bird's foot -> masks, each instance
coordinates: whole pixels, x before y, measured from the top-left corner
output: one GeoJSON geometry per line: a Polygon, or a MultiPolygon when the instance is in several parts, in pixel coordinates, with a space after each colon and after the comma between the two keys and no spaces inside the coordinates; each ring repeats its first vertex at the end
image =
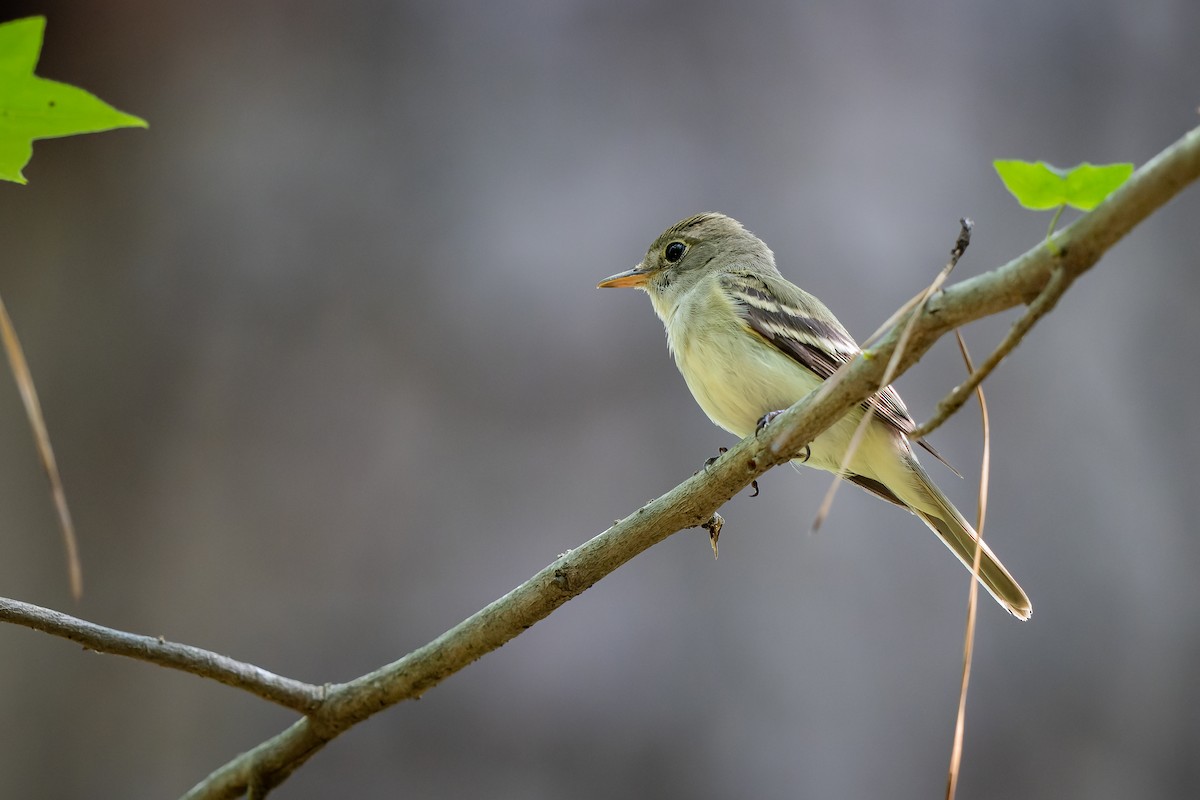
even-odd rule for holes
{"type": "MultiPolygon", "coordinates": [[[[728,447],[720,447],[717,456],[711,457],[704,462],[703,469],[706,470],[714,464],[720,457],[728,451],[728,447]]],[[[699,470],[692,474],[694,475],[699,474],[699,470]]]]}
{"type": "Polygon", "coordinates": [[[783,413],[783,410],[776,410],[765,413],[758,421],[755,430],[756,435],[762,431],[771,421],[783,413]]]}

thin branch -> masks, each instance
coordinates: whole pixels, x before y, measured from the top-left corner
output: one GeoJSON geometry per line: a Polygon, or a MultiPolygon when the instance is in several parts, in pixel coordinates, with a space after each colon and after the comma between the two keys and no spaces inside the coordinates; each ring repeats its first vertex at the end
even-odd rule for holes
{"type": "MultiPolygon", "coordinates": [[[[909,304],[914,308],[907,320],[902,333],[882,378],[883,386],[889,385],[896,376],[900,358],[903,354],[918,316],[917,312],[934,293],[939,290],[970,244],[970,235],[974,224],[968,217],[960,218],[960,231],[947,263],[928,286],[909,304]]],[[[831,482],[815,517],[811,529],[815,533],[829,514],[838,488],[844,482],[839,475],[848,474],[848,466],[859,447],[875,414],[875,404],[867,407],[852,436],[840,463],[837,477],[831,482]]],[[[874,340],[885,331],[887,327],[882,327],[868,341],[874,340]]]]}
{"type": "MultiPolygon", "coordinates": [[[[977,386],[976,392],[980,406],[983,446],[979,487],[977,520],[976,524],[977,544],[972,566],[972,574],[969,590],[962,670],[959,697],[948,777],[946,800],[954,800],[960,771],[965,728],[965,710],[974,646],[978,600],[978,584],[983,552],[983,534],[986,518],[990,470],[990,424],[985,395],[981,386],[977,386]]],[[[975,370],[968,350],[960,330],[954,332],[969,374],[974,374],[975,370]]]]}
{"type": "Polygon", "coordinates": [[[7,598],[0,598],[0,621],[17,624],[74,641],[93,651],[124,656],[212,679],[233,687],[245,690],[262,698],[301,713],[307,713],[318,707],[324,695],[324,688],[273,674],[256,666],[196,647],[167,641],[161,638],[128,633],[85,621],[63,613],[7,598]]]}
{"type": "Polygon", "coordinates": [[[933,417],[910,433],[909,437],[914,440],[926,437],[939,427],[951,416],[958,411],[976,388],[1022,340],[1038,320],[1053,309],[1070,284],[1064,269],[1054,268],[1049,280],[1035,301],[1029,305],[1024,315],[1014,323],[1003,340],[981,365],[978,370],[973,371],[963,383],[957,386],[939,402],[933,417]]]}
{"type": "MultiPolygon", "coordinates": [[[[476,659],[507,642],[635,556],[678,531],[705,524],[722,505],[766,470],[786,461],[853,408],[884,386],[884,361],[894,353],[900,332],[893,329],[867,357],[861,357],[782,414],[766,429],[772,435],[747,437],[712,465],[581,546],[560,557],[529,580],[410,655],[350,683],[329,687],[327,697],[318,710],[212,773],[185,796],[190,799],[235,797],[251,789],[259,796],[280,783],[338,733],[396,703],[416,697],[476,659]]],[[[896,367],[897,376],[918,360],[941,335],[972,321],[1037,299],[1058,267],[1071,280],[1092,267],[1115,242],[1200,175],[1200,128],[1192,131],[1148,163],[1106,201],[1053,238],[1058,249],[1052,256],[1044,242],[1005,266],[947,288],[927,302],[914,319],[912,337],[896,367]]]]}
{"type": "Polygon", "coordinates": [[[901,319],[906,319],[911,311],[918,306],[924,304],[944,283],[970,245],[971,233],[974,227],[974,221],[968,217],[964,217],[960,220],[960,230],[950,254],[950,258],[935,277],[932,282],[900,307],[862,343],[861,350],[867,350],[886,333],[899,323],[901,319]]]}
{"type": "Polygon", "coordinates": [[[18,337],[2,298],[0,298],[0,335],[32,429],[38,454],[49,483],[65,547],[69,579],[72,595],[77,602],[82,597],[82,570],[74,528],[67,504],[65,493],[34,383],[18,337]]]}

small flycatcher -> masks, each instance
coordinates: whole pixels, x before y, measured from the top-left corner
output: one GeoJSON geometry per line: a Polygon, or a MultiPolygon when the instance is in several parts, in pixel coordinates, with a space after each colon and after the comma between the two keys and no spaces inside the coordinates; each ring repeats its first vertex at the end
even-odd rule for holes
{"type": "MultiPolygon", "coordinates": [[[[786,280],[777,269],[772,251],[738,222],[721,214],[705,213],[681,221],[660,234],[636,268],[606,278],[598,287],[633,287],[646,291],[665,326],[670,351],[696,401],[714,423],[741,438],[753,433],[763,416],[786,408],[815,389],[840,366],[860,354],[860,347],[836,318],[819,300],[786,280]]],[[[862,442],[841,477],[917,515],[970,570],[978,547],[983,549],[979,581],[1003,607],[1020,620],[1029,619],[1033,608],[1024,591],[919,464],[906,435],[917,427],[895,389],[889,385],[868,402],[876,409],[862,442]]],[[[838,474],[850,440],[865,410],[854,409],[810,443],[804,464],[838,474]]]]}

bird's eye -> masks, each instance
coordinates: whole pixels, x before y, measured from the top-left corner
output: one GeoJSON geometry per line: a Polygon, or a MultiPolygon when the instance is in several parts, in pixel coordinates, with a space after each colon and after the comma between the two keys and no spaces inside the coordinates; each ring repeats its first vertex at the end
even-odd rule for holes
{"type": "Polygon", "coordinates": [[[664,251],[664,256],[667,262],[672,263],[676,263],[681,260],[686,250],[686,245],[678,241],[674,241],[667,245],[664,251]]]}

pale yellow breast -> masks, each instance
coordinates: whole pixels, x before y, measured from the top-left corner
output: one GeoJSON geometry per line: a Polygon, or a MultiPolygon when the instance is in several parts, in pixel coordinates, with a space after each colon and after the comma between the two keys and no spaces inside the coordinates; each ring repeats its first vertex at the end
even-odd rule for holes
{"type": "Polygon", "coordinates": [[[820,381],[793,360],[748,330],[737,315],[732,303],[714,282],[697,288],[681,299],[672,313],[664,318],[669,344],[678,367],[698,404],[715,423],[739,437],[744,437],[754,430],[759,419],[767,412],[786,408],[818,386],[820,381]]]}
{"type": "MultiPolygon", "coordinates": [[[[754,432],[761,417],[769,411],[785,409],[817,388],[822,381],[790,357],[757,336],[742,324],[730,300],[716,286],[699,286],[682,298],[673,309],[657,308],[665,324],[669,345],[678,367],[698,404],[713,422],[740,438],[754,432]]],[[[848,469],[891,485],[898,477],[890,472],[903,464],[896,456],[896,433],[881,422],[874,421],[848,469]]],[[[839,471],[849,441],[863,412],[855,408],[811,443],[805,465],[833,472],[839,471]]]]}

